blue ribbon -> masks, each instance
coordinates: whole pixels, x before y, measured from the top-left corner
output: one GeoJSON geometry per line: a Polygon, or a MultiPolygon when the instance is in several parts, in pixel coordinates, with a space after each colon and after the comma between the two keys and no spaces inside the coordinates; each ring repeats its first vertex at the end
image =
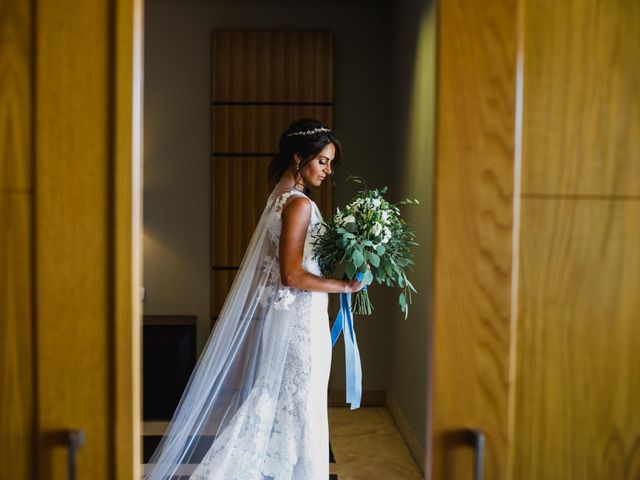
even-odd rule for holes
{"type": "MultiPolygon", "coordinates": [[[[340,293],[340,310],[331,330],[331,334],[332,346],[334,346],[342,330],[344,330],[345,360],[346,372],[346,401],[351,404],[350,410],[359,408],[362,392],[362,374],[360,357],[356,339],[351,310],[351,293],[340,293]]],[[[358,271],[357,278],[360,281],[363,277],[363,273],[358,271]]]]}

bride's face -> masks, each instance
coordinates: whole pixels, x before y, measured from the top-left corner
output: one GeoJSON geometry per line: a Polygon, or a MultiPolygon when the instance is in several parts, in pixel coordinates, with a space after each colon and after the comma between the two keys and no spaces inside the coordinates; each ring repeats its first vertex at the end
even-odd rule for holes
{"type": "Polygon", "coordinates": [[[333,143],[329,143],[318,153],[314,159],[307,163],[300,173],[305,184],[311,186],[316,187],[320,186],[322,182],[331,172],[331,164],[335,155],[335,147],[333,143]]]}

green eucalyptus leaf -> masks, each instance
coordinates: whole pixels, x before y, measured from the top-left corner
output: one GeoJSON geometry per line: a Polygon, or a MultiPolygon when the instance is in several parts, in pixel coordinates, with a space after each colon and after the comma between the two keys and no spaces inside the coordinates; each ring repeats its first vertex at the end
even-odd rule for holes
{"type": "Polygon", "coordinates": [[[360,267],[364,262],[365,261],[364,256],[360,250],[356,249],[353,253],[352,255],[352,259],[356,267],[360,267]]]}
{"type": "Polygon", "coordinates": [[[364,275],[363,279],[366,285],[370,285],[372,283],[373,279],[373,275],[370,270],[367,270],[364,275]]]}
{"type": "Polygon", "coordinates": [[[367,257],[369,261],[373,266],[378,267],[379,267],[380,263],[380,259],[379,256],[372,252],[368,251],[367,252],[367,257]]]}
{"type": "Polygon", "coordinates": [[[384,254],[385,250],[385,249],[384,245],[380,244],[376,247],[376,252],[380,255],[384,254]]]}
{"type": "Polygon", "coordinates": [[[358,269],[360,272],[365,273],[368,271],[369,271],[367,262],[363,262],[362,265],[359,266],[358,269]]]}
{"type": "Polygon", "coordinates": [[[356,231],[357,230],[357,226],[355,222],[347,222],[344,227],[347,231],[352,233],[356,231]]]}
{"type": "Polygon", "coordinates": [[[345,272],[349,279],[351,279],[355,276],[356,270],[356,266],[350,261],[348,261],[345,268],[345,272]]]}

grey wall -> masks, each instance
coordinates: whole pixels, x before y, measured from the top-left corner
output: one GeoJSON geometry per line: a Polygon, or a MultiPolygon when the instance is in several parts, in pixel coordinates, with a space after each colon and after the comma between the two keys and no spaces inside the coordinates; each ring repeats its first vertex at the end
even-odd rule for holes
{"type": "Polygon", "coordinates": [[[392,102],[393,106],[393,150],[402,161],[395,164],[392,196],[397,200],[407,197],[420,199],[420,206],[405,206],[403,212],[406,219],[414,228],[419,245],[415,250],[415,271],[409,276],[419,293],[414,296],[407,320],[394,309],[390,321],[390,345],[389,352],[390,372],[388,391],[402,411],[420,446],[425,450],[427,395],[429,372],[429,352],[431,325],[432,285],[433,190],[434,137],[435,131],[435,57],[436,27],[434,1],[402,0],[394,3],[394,16],[392,64],[393,86],[392,102]]]}
{"type": "MultiPolygon", "coordinates": [[[[391,28],[390,2],[324,1],[250,1],[146,0],[145,9],[144,183],[144,286],[146,290],[145,314],[194,314],[198,316],[198,345],[201,349],[209,333],[210,293],[209,261],[210,257],[210,105],[211,31],[220,28],[264,29],[333,30],[335,37],[335,128],[343,142],[345,161],[337,177],[336,204],[344,204],[354,192],[355,185],[342,182],[351,173],[363,175],[371,186],[386,184],[400,157],[391,154],[391,78],[390,70],[391,28]]],[[[388,387],[389,362],[385,353],[389,348],[389,298],[396,296],[373,288],[375,316],[357,320],[358,338],[363,364],[365,390],[382,390],[388,387]]],[[[344,389],[344,352],[340,342],[335,349],[330,385],[336,389],[344,389]]]]}

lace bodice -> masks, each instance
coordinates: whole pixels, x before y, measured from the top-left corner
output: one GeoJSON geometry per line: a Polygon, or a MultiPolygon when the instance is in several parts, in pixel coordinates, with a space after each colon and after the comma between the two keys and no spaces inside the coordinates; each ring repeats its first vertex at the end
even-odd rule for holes
{"type": "Polygon", "coordinates": [[[305,240],[302,263],[302,267],[306,270],[317,275],[321,275],[321,271],[317,261],[313,259],[312,233],[321,233],[323,229],[321,212],[315,203],[301,192],[294,190],[289,190],[277,195],[273,201],[273,205],[267,227],[268,233],[272,246],[271,253],[266,255],[263,260],[263,267],[268,276],[267,284],[264,293],[261,297],[261,301],[264,305],[275,295],[273,307],[277,309],[288,309],[295,298],[293,288],[283,286],[281,281],[279,263],[279,243],[282,226],[282,210],[292,195],[303,196],[311,202],[312,212],[305,240]]]}

